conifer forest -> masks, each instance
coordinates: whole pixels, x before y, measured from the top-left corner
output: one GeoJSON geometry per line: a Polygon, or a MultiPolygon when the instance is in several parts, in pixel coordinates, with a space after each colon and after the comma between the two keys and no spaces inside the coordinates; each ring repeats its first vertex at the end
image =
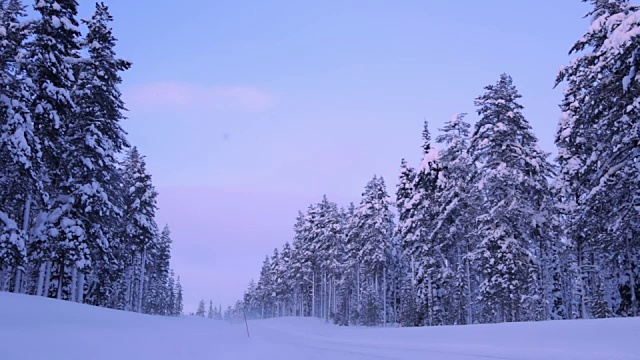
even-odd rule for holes
{"type": "MultiPolygon", "coordinates": [[[[195,315],[219,320],[245,314],[250,319],[292,316],[320,318],[339,325],[411,327],[640,316],[640,62],[640,8],[625,0],[587,0],[591,25],[569,50],[566,65],[556,74],[540,74],[564,91],[555,135],[556,155],[541,147],[524,112],[517,79],[501,73],[473,99],[476,122],[467,113],[458,113],[437,130],[425,120],[422,134],[406,134],[407,139],[421,139],[421,163],[413,164],[400,158],[397,178],[387,179],[375,174],[365,186],[359,203],[339,204],[325,196],[291,219],[295,236],[265,256],[260,273],[233,307],[201,301],[195,315]]],[[[122,127],[127,111],[121,91],[122,76],[133,64],[117,56],[108,5],[98,2],[90,19],[79,19],[77,0],[0,0],[0,290],[153,315],[176,316],[183,314],[183,289],[171,266],[172,236],[169,226],[156,224],[157,193],[143,156],[122,127]]]]}
{"type": "Polygon", "coordinates": [[[1,0],[0,5],[0,290],[60,299],[116,309],[162,315],[182,314],[182,288],[170,267],[172,238],[168,225],[161,230],[155,222],[157,192],[147,171],[144,156],[129,142],[121,124],[125,109],[119,88],[122,81],[120,74],[133,64],[117,57],[115,50],[116,41],[110,26],[112,17],[106,4],[97,3],[91,19],[78,20],[76,0],[38,0],[32,3],[35,17],[28,16],[27,5],[20,0],[1,0]]]}
{"type": "Polygon", "coordinates": [[[379,325],[426,326],[639,316],[640,287],[640,76],[637,71],[640,64],[640,9],[625,0],[590,0],[592,23],[582,38],[578,39],[569,52],[573,59],[557,74],[556,87],[564,87],[564,98],[559,106],[563,113],[556,132],[557,158],[540,148],[522,106],[516,80],[503,73],[474,100],[478,121],[472,126],[461,112],[434,133],[425,120],[422,136],[422,163],[412,165],[402,159],[393,195],[382,177],[375,176],[365,186],[360,203],[342,207],[325,197],[298,214],[294,224],[295,237],[265,257],[258,280],[252,282],[233,310],[259,318],[283,316],[313,316],[342,325],[379,325]]]}

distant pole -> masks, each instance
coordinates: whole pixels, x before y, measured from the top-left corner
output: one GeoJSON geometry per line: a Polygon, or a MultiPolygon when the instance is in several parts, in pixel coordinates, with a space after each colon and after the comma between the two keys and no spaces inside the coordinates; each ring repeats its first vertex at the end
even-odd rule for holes
{"type": "Polygon", "coordinates": [[[249,332],[247,319],[246,315],[246,311],[243,307],[243,312],[246,328],[248,338],[250,337],[249,332]]]}

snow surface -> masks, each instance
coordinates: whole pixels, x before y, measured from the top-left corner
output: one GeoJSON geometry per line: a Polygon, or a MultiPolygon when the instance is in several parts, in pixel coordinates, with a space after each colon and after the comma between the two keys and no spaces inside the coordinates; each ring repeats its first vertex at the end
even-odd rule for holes
{"type": "Polygon", "coordinates": [[[149,316],[106,309],[32,296],[0,293],[0,360],[25,359],[110,359],[126,360],[229,359],[324,359],[341,360],[364,359],[429,359],[452,360],[494,359],[545,360],[640,359],[638,344],[640,329],[640,318],[526,323],[418,328],[366,328],[334,326],[317,319],[303,318],[286,318],[249,321],[251,338],[247,338],[244,322],[233,323],[193,317],[172,318],[149,316]]]}

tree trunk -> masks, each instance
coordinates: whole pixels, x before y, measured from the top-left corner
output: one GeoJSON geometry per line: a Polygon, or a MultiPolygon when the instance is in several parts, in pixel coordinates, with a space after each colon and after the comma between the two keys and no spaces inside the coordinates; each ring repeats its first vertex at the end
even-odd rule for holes
{"type": "Polygon", "coordinates": [[[633,317],[638,316],[638,300],[636,296],[636,289],[635,276],[633,262],[631,256],[629,252],[629,248],[627,247],[626,255],[627,259],[630,282],[632,313],[633,317]]]}
{"type": "Polygon", "coordinates": [[[357,264],[356,266],[356,295],[357,305],[360,304],[360,268],[357,264]]]}
{"type": "Polygon", "coordinates": [[[58,281],[57,298],[58,300],[62,299],[63,285],[65,266],[64,261],[60,260],[60,268],[58,281]]]}
{"type": "Polygon", "coordinates": [[[146,252],[146,247],[143,248],[140,270],[140,284],[139,288],[138,297],[137,312],[142,312],[143,295],[144,287],[145,274],[146,252]]]}
{"type": "MultiPolygon", "coordinates": [[[[28,239],[28,233],[30,221],[30,216],[32,199],[30,193],[26,199],[23,217],[23,223],[22,229],[25,235],[28,239]]],[[[20,264],[16,268],[16,279],[14,289],[14,293],[22,293],[22,276],[23,270],[20,264]]],[[[27,245],[25,242],[25,246],[27,245]]]]}
{"type": "Polygon", "coordinates": [[[428,312],[429,326],[433,326],[433,308],[434,306],[433,301],[432,285],[431,274],[429,274],[428,279],[428,290],[427,288],[428,294],[428,312]]]}
{"type": "Polygon", "coordinates": [[[51,275],[53,264],[51,261],[47,261],[46,264],[46,270],[44,283],[43,296],[48,298],[49,294],[49,290],[51,286],[51,275]]]}
{"type": "Polygon", "coordinates": [[[539,262],[539,279],[541,291],[540,292],[541,300],[543,307],[543,312],[542,316],[543,320],[549,320],[550,314],[548,301],[547,290],[549,288],[548,283],[546,277],[547,259],[547,253],[543,243],[542,236],[539,242],[540,261],[539,262]]]}
{"type": "Polygon", "coordinates": [[[311,312],[311,316],[314,317],[315,317],[315,270],[312,274],[312,295],[311,312]]]}
{"type": "Polygon", "coordinates": [[[76,298],[77,274],[77,267],[73,265],[72,272],[72,277],[70,287],[70,297],[68,300],[72,302],[76,302],[76,298]]]}
{"type": "Polygon", "coordinates": [[[37,285],[36,294],[38,296],[43,296],[43,291],[47,264],[48,263],[44,262],[40,265],[39,270],[38,281],[37,285]]]}
{"type": "Polygon", "coordinates": [[[330,292],[331,290],[329,284],[327,273],[325,272],[324,276],[325,290],[325,299],[323,308],[324,314],[324,319],[328,321],[329,316],[330,296],[330,292]]]}
{"type": "Polygon", "coordinates": [[[1,291],[5,292],[9,290],[10,276],[10,275],[12,271],[11,267],[7,267],[0,270],[0,291],[1,291]]]}
{"type": "Polygon", "coordinates": [[[467,289],[467,297],[466,301],[467,309],[467,324],[470,324],[469,325],[473,323],[472,300],[471,281],[470,260],[469,259],[465,259],[465,266],[467,289]]]}
{"type": "Polygon", "coordinates": [[[77,293],[76,300],[79,303],[84,303],[84,294],[85,274],[81,271],[78,275],[77,293]]]}
{"type": "Polygon", "coordinates": [[[387,267],[383,268],[383,325],[386,326],[387,322],[387,289],[386,272],[386,268],[387,267]]]}
{"type": "Polygon", "coordinates": [[[585,280],[583,272],[583,256],[582,245],[580,242],[577,247],[578,272],[578,276],[581,293],[580,295],[581,299],[581,313],[582,319],[587,319],[589,318],[587,310],[586,299],[586,293],[585,280]]]}
{"type": "Polygon", "coordinates": [[[14,287],[14,293],[21,293],[22,287],[22,271],[19,265],[16,268],[15,282],[14,287]]]}
{"type": "Polygon", "coordinates": [[[319,314],[319,318],[324,318],[324,307],[325,293],[326,287],[324,283],[324,273],[323,271],[320,275],[320,295],[319,314]]]}
{"type": "Polygon", "coordinates": [[[131,311],[132,307],[132,284],[133,280],[132,271],[132,266],[131,266],[127,268],[125,278],[126,283],[125,286],[125,299],[124,310],[127,311],[131,311]]]}

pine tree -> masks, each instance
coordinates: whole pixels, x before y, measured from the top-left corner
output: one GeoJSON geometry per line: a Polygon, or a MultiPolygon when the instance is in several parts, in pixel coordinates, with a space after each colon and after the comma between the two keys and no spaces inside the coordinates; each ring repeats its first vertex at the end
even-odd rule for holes
{"type": "Polygon", "coordinates": [[[249,283],[248,287],[243,296],[243,305],[248,317],[253,318],[260,318],[262,315],[262,305],[261,307],[259,296],[257,292],[257,287],[255,282],[252,278],[249,283]]]}
{"type": "MultiPolygon", "coordinates": [[[[15,271],[16,279],[14,290],[20,292],[21,275],[27,262],[27,232],[30,225],[29,214],[33,200],[39,198],[43,188],[40,171],[41,169],[40,144],[34,131],[30,113],[28,108],[33,89],[29,85],[30,81],[24,71],[25,65],[21,58],[25,45],[25,41],[30,35],[32,29],[22,21],[26,15],[25,7],[20,0],[0,1],[0,155],[0,273],[15,271]]],[[[0,275],[0,291],[9,289],[3,289],[4,282],[0,275]]]]}
{"type": "Polygon", "coordinates": [[[171,269],[170,274],[168,281],[167,290],[167,297],[165,313],[168,316],[177,316],[175,309],[176,309],[176,286],[173,269],[172,271],[171,269]]]}
{"type": "Polygon", "coordinates": [[[66,141],[69,131],[69,125],[74,115],[75,107],[72,96],[75,80],[73,74],[72,63],[80,59],[80,33],[77,20],[77,2],[73,0],[56,1],[52,0],[43,0],[37,2],[34,8],[42,17],[35,23],[33,40],[27,45],[29,62],[26,72],[33,81],[34,93],[29,107],[34,125],[34,132],[42,144],[42,158],[44,177],[47,181],[46,189],[49,196],[45,196],[43,204],[52,210],[40,216],[43,222],[31,247],[31,261],[39,264],[45,261],[53,261],[57,282],[57,298],[62,298],[67,280],[66,276],[68,268],[78,266],[82,268],[91,264],[90,247],[81,223],[76,219],[65,215],[69,207],[70,195],[62,191],[61,186],[72,179],[68,165],[68,145],[66,141]]]}
{"type": "Polygon", "coordinates": [[[415,170],[409,165],[405,159],[402,159],[401,163],[400,172],[398,183],[396,186],[396,206],[399,216],[399,220],[402,225],[410,216],[410,212],[407,206],[413,197],[414,190],[413,185],[415,178],[415,170]]]}
{"type": "Polygon", "coordinates": [[[157,207],[156,202],[157,193],[151,181],[151,175],[147,173],[144,157],[138,151],[134,146],[128,153],[124,163],[124,189],[128,190],[125,195],[123,217],[125,242],[129,259],[127,266],[127,293],[126,310],[141,311],[145,274],[148,247],[152,244],[157,235],[157,226],[154,219],[157,207]]]}
{"type": "Polygon", "coordinates": [[[272,277],[271,268],[271,261],[269,257],[270,256],[266,256],[262,267],[259,280],[256,289],[258,300],[261,306],[260,311],[260,318],[270,317],[270,315],[274,305],[274,285],[272,277]]]}
{"type": "Polygon", "coordinates": [[[396,207],[398,212],[399,220],[396,232],[398,235],[398,244],[400,248],[398,255],[401,259],[399,260],[400,270],[405,274],[396,274],[400,276],[399,301],[399,322],[404,326],[414,326],[419,325],[417,303],[416,305],[417,292],[415,275],[412,268],[413,260],[413,256],[405,252],[404,249],[408,244],[404,237],[411,237],[415,230],[411,223],[414,212],[414,205],[412,201],[415,191],[414,184],[416,176],[415,169],[409,166],[405,159],[402,158],[399,178],[396,188],[396,207]]]}
{"type": "Polygon", "coordinates": [[[281,315],[292,315],[294,304],[293,296],[294,284],[293,280],[290,276],[290,270],[292,266],[292,261],[293,251],[288,241],[283,246],[281,253],[278,272],[278,277],[280,280],[277,291],[280,295],[280,301],[282,302],[283,314],[281,315]]]}
{"type": "Polygon", "coordinates": [[[195,313],[195,316],[205,317],[205,304],[204,300],[200,300],[197,310],[195,313]]]}
{"type": "Polygon", "coordinates": [[[592,23],[587,32],[571,49],[571,54],[581,54],[558,74],[557,84],[566,81],[567,85],[561,107],[564,113],[555,139],[559,149],[558,159],[561,169],[558,186],[565,213],[568,217],[568,233],[574,249],[575,267],[579,277],[592,279],[582,283],[580,291],[581,317],[588,317],[586,301],[595,294],[596,289],[587,285],[594,282],[588,258],[595,253],[607,252],[624,259],[616,271],[622,288],[628,286],[631,290],[626,294],[629,307],[620,312],[638,315],[640,291],[638,287],[640,260],[638,228],[640,221],[640,190],[638,186],[640,171],[637,158],[640,154],[640,125],[638,121],[640,90],[637,74],[640,59],[636,56],[640,45],[638,7],[630,4],[628,0],[589,0],[593,7],[588,15],[592,17],[592,23]]]}
{"type": "Polygon", "coordinates": [[[375,323],[379,324],[386,321],[386,306],[387,302],[386,291],[388,256],[390,250],[394,227],[392,207],[383,178],[375,176],[366,186],[360,204],[355,210],[351,220],[350,243],[355,245],[358,251],[356,259],[359,273],[357,281],[358,291],[360,293],[358,302],[361,321],[365,324],[375,323]]]}
{"type": "Polygon", "coordinates": [[[147,253],[149,259],[146,265],[146,291],[144,295],[144,305],[143,312],[153,314],[165,315],[170,308],[167,303],[170,296],[168,286],[169,284],[170,270],[171,233],[168,225],[166,225],[161,233],[149,246],[147,253]]]}
{"type": "Polygon", "coordinates": [[[438,325],[442,323],[441,313],[442,313],[441,300],[439,296],[439,290],[443,285],[441,257],[437,246],[429,236],[433,229],[437,215],[438,187],[438,180],[441,169],[437,151],[431,146],[431,136],[428,128],[428,124],[425,120],[423,132],[423,156],[421,165],[416,171],[411,190],[407,192],[413,195],[411,199],[402,205],[405,219],[400,222],[399,233],[403,240],[404,254],[410,261],[413,281],[418,299],[419,307],[425,310],[424,319],[428,325],[438,325]]]}
{"type": "Polygon", "coordinates": [[[485,321],[518,321],[531,319],[532,306],[528,307],[522,301],[536,295],[540,275],[531,248],[538,241],[546,241],[549,232],[544,225],[546,221],[542,206],[544,200],[550,197],[550,190],[547,180],[553,173],[552,165],[547,161],[548,154],[542,152],[536,144],[537,140],[531,132],[531,127],[520,111],[524,108],[517,102],[521,96],[517,91],[510,76],[502,74],[497,84],[487,86],[485,93],[476,99],[480,120],[476,123],[469,147],[475,163],[479,164],[480,177],[477,186],[483,192],[484,202],[478,221],[477,235],[480,241],[474,255],[478,262],[483,279],[479,291],[480,301],[484,309],[483,313],[485,321]]]}
{"type": "Polygon", "coordinates": [[[340,265],[342,254],[341,250],[343,245],[342,220],[337,204],[330,201],[324,195],[322,201],[316,205],[314,214],[315,218],[311,219],[313,226],[310,240],[314,243],[318,257],[316,261],[316,276],[318,297],[318,309],[316,313],[319,317],[323,318],[328,322],[333,304],[333,300],[330,295],[333,290],[337,279],[340,275],[341,268],[340,265]]]}
{"type": "MultiPolygon", "coordinates": [[[[113,186],[117,177],[117,162],[115,156],[128,146],[125,135],[119,123],[124,117],[122,113],[124,106],[117,86],[121,83],[119,72],[128,68],[130,64],[115,57],[115,40],[108,25],[112,19],[105,5],[98,3],[95,13],[90,21],[84,21],[89,30],[83,45],[88,49],[89,58],[76,63],[74,88],[71,97],[75,106],[72,116],[67,123],[64,158],[68,159],[68,178],[59,184],[60,192],[66,196],[60,199],[57,205],[61,212],[58,216],[61,226],[68,227],[67,233],[82,234],[77,240],[82,242],[91,254],[89,259],[80,262],[70,263],[75,279],[76,269],[81,273],[77,275],[82,277],[92,265],[91,260],[99,261],[110,256],[109,239],[115,235],[116,218],[121,212],[113,186]]],[[[70,294],[73,299],[78,295],[70,294]]]]}
{"type": "Polygon", "coordinates": [[[174,313],[175,316],[179,316],[183,314],[183,296],[182,287],[180,281],[180,277],[178,277],[176,283],[176,299],[174,313]]]}
{"type": "Polygon", "coordinates": [[[207,318],[212,319],[214,318],[214,312],[213,303],[211,299],[209,305],[209,306],[207,314],[207,318]]]}
{"type": "Polygon", "coordinates": [[[473,183],[477,176],[476,167],[467,154],[469,143],[469,134],[470,124],[465,121],[465,113],[455,115],[441,130],[442,134],[436,138],[437,142],[447,146],[439,154],[440,161],[443,167],[439,175],[438,181],[439,185],[438,208],[430,238],[439,247],[442,254],[447,258],[449,265],[448,269],[449,280],[447,290],[450,310],[447,324],[469,324],[473,322],[473,291],[475,287],[472,280],[474,270],[470,254],[476,246],[473,231],[475,227],[476,211],[480,206],[480,197],[475,188],[468,185],[473,183]]]}
{"type": "Polygon", "coordinates": [[[360,323],[360,315],[358,309],[358,305],[360,302],[360,275],[362,271],[362,267],[358,260],[362,245],[359,239],[359,233],[356,224],[355,218],[356,208],[354,203],[350,203],[347,209],[344,209],[341,214],[343,226],[343,237],[342,275],[339,280],[339,296],[335,322],[343,326],[360,323]]]}

